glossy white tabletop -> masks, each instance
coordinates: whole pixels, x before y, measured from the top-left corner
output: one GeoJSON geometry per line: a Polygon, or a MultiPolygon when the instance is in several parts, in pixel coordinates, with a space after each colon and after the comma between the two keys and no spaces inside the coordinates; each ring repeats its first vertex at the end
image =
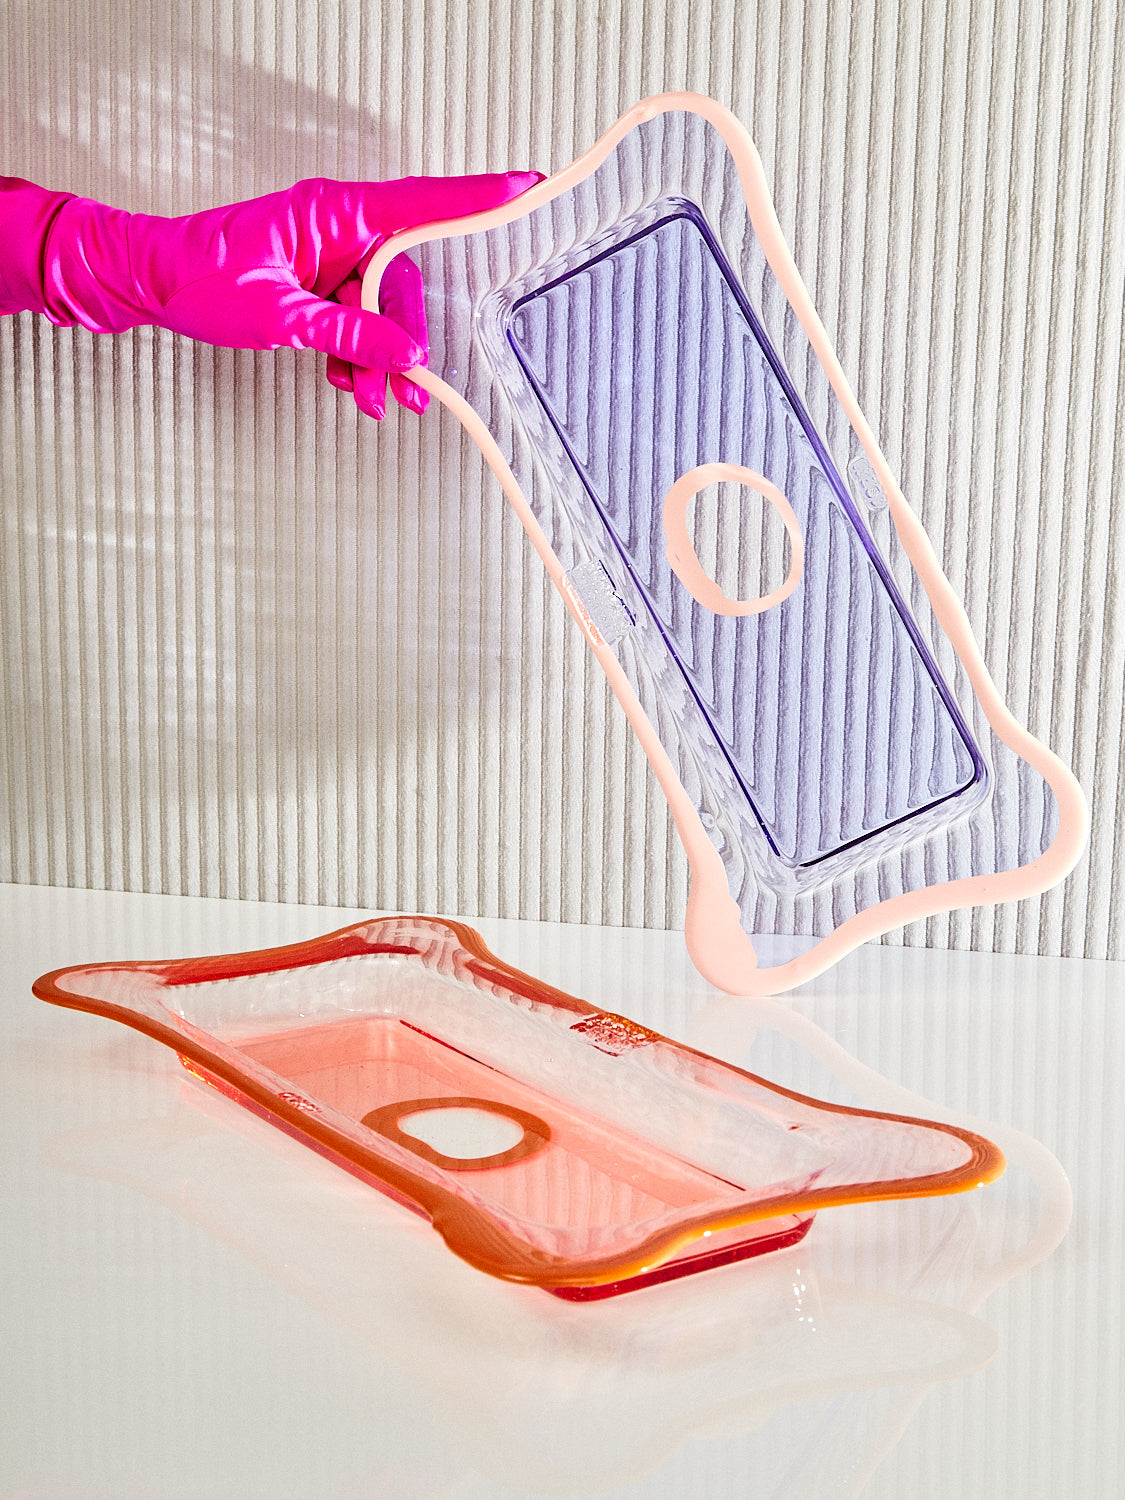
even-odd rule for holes
{"type": "Polygon", "coordinates": [[[0,1025],[3,1031],[3,1377],[0,1497],[89,1500],[344,1500],[475,1500],[596,1493],[622,1500],[746,1500],[785,1496],[915,1500],[1099,1500],[1125,1494],[1122,1305],[1125,1279],[1125,966],[869,947],[783,1002],[721,997],[693,973],[677,934],[473,921],[498,955],[556,985],[780,1082],[828,1099],[967,1123],[1004,1147],[1010,1168],[995,1185],[959,1197],[824,1210],[795,1249],[602,1303],[575,1305],[487,1278],[455,1259],[424,1223],[186,1075],[168,1050],[112,1022],[36,1002],[29,985],[41,972],[81,961],[166,958],[278,945],[358,920],[357,912],[0,886],[0,1025]]]}

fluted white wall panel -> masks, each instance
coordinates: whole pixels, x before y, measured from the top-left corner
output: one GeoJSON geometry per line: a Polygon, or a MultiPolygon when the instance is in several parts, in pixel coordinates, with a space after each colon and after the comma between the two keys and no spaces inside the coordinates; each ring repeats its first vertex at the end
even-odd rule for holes
{"type": "MultiPolygon", "coordinates": [[[[1092,848],[1066,888],[1036,902],[933,920],[907,941],[1123,958],[1123,580],[1122,305],[1125,300],[1125,23],[1112,0],[802,0],[544,1],[240,0],[159,10],[125,0],[9,0],[0,17],[0,169],[139,210],[176,213],[266,191],[305,175],[366,176],[566,164],[640,96],[668,88],[695,88],[729,104],[755,135],[787,237],[863,404],[965,603],[993,674],[1015,713],[1074,765],[1092,801],[1092,848]]],[[[662,926],[679,922],[687,874],[658,792],[585,650],[478,457],[444,413],[368,422],[323,381],[316,357],[209,350],[152,329],[107,339],[22,316],[0,320],[0,691],[0,877],[21,881],[662,926]]]]}

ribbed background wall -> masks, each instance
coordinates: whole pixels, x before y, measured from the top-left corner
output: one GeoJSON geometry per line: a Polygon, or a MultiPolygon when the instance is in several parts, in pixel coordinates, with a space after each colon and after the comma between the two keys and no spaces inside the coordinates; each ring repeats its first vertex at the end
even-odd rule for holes
{"type": "MultiPolygon", "coordinates": [[[[695,88],[732,106],[758,142],[785,232],[863,405],[965,601],[990,667],[1014,713],[1073,764],[1093,804],[1092,849],[1066,888],[975,927],[965,914],[908,932],[909,941],[1125,958],[1125,850],[1118,839],[1125,646],[1122,479],[1122,305],[1125,298],[1125,19],[1111,0],[657,2],[577,0],[254,0],[160,8],[119,0],[7,0],[0,18],[0,169],[138,210],[177,213],[263,192],[310,174],[350,177],[564,165],[640,96],[669,88],[695,88]]],[[[646,766],[495,485],[445,414],[366,422],[322,380],[317,358],[211,350],[148,329],[109,339],[24,316],[0,320],[0,691],[0,877],[19,881],[624,924],[678,925],[686,866],[646,766]]]]}

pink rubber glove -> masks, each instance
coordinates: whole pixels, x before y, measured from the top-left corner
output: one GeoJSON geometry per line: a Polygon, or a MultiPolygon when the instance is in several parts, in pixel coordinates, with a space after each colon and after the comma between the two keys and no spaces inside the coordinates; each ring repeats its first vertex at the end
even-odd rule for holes
{"type": "Polygon", "coordinates": [[[114,332],[149,323],[216,345],[244,349],[311,348],[329,355],[328,378],[340,388],[352,389],[360,409],[377,418],[384,416],[387,376],[396,399],[414,411],[424,411],[429,397],[401,374],[427,360],[428,348],[420,271],[405,255],[395,257],[383,279],[381,316],[358,307],[361,275],[380,244],[403,228],[499,206],[541,180],[538,173],[524,172],[447,178],[410,178],[384,183],[348,183],[316,178],[257,199],[178,218],[132,214],[68,194],[48,191],[17,178],[0,178],[0,313],[35,310],[61,326],[81,325],[96,332],[114,332]]]}

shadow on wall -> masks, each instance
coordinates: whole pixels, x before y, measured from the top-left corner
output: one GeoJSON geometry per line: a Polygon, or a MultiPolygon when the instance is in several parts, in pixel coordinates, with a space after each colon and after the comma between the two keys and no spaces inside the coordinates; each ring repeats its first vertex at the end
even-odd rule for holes
{"type": "Polygon", "coordinates": [[[271,35],[255,27],[253,66],[236,58],[233,28],[245,19],[237,10],[213,23],[210,36],[200,35],[195,8],[140,9],[130,0],[97,0],[86,8],[64,0],[9,3],[2,33],[7,81],[4,170],[140,211],[177,214],[270,191],[305,176],[376,177],[401,174],[401,147],[375,113],[340,97],[349,85],[357,92],[375,39],[364,34],[364,6],[356,9],[354,38],[319,37],[312,55],[295,16],[275,15],[271,35]],[[316,83],[300,81],[301,63],[316,83]]]}
{"type": "MultiPolygon", "coordinates": [[[[214,350],[147,329],[112,340],[27,317],[6,320],[4,363],[12,375],[0,422],[0,469],[17,538],[7,587],[10,749],[15,778],[13,880],[348,904],[435,904],[441,893],[415,888],[419,829],[460,802],[439,741],[472,732],[484,696],[497,698],[498,633],[486,600],[496,598],[501,549],[459,526],[435,527],[442,419],[392,415],[378,428],[323,381],[323,360],[308,354],[214,350]],[[459,580],[484,581],[459,603],[459,580]]],[[[277,62],[272,70],[237,60],[231,34],[197,35],[192,12],[147,13],[124,0],[90,6],[15,3],[2,22],[8,90],[0,121],[4,170],[139,211],[180,213],[263,193],[310,174],[376,178],[401,172],[401,144],[377,116],[338,97],[378,71],[377,38],[317,36],[311,53],[274,18],[275,38],[254,33],[253,53],[277,62]],[[300,82],[301,67],[326,85],[300,82]]]]}

